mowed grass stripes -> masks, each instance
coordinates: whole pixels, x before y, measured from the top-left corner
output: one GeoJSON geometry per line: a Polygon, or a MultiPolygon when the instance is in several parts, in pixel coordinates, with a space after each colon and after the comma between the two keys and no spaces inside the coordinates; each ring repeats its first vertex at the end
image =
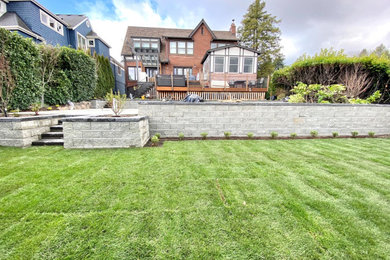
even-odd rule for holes
{"type": "Polygon", "coordinates": [[[215,141],[166,142],[163,147],[153,148],[106,150],[66,150],[56,147],[34,147],[26,149],[0,148],[0,259],[80,259],[84,258],[107,259],[268,259],[272,258],[317,259],[388,259],[390,254],[390,139],[330,139],[326,140],[215,141]]]}

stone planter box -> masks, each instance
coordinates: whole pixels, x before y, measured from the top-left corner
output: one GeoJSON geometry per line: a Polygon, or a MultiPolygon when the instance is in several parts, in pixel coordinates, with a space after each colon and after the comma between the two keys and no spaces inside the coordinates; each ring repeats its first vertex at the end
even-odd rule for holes
{"type": "Polygon", "coordinates": [[[32,142],[39,140],[42,133],[48,132],[51,126],[58,124],[58,120],[64,117],[64,115],[53,115],[51,116],[39,116],[23,117],[13,118],[15,117],[6,118],[4,117],[0,118],[0,146],[21,147],[26,147],[31,146],[32,142]]]}
{"type": "Polygon", "coordinates": [[[149,125],[148,118],[143,116],[141,117],[137,116],[137,117],[80,117],[68,118],[63,120],[64,142],[64,147],[67,148],[89,149],[100,148],[119,148],[142,147],[149,141],[149,125]]]}

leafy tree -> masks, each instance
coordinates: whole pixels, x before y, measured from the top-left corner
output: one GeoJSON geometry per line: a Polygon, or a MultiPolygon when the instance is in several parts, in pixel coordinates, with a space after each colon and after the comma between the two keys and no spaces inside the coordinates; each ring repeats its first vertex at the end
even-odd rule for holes
{"type": "Polygon", "coordinates": [[[259,65],[259,76],[264,77],[270,75],[274,71],[276,66],[280,66],[280,62],[283,58],[281,52],[280,39],[281,31],[277,25],[281,21],[265,11],[265,2],[261,0],[255,0],[255,2],[250,5],[248,11],[244,16],[241,26],[238,28],[238,32],[241,43],[246,46],[254,49],[260,52],[258,63],[259,65]]]}
{"type": "Polygon", "coordinates": [[[390,50],[383,44],[381,44],[374,49],[375,50],[369,51],[366,49],[364,49],[360,52],[359,57],[369,56],[373,54],[379,57],[381,57],[390,58],[390,50]]]}
{"type": "Polygon", "coordinates": [[[40,61],[41,91],[41,107],[43,107],[45,103],[45,92],[49,85],[53,80],[56,68],[57,65],[59,60],[60,50],[59,48],[56,48],[50,45],[39,45],[40,49],[41,57],[40,61]]]}

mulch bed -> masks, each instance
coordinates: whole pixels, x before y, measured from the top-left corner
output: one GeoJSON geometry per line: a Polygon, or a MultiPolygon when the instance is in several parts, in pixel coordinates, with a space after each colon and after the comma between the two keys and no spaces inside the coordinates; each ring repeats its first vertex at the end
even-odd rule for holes
{"type": "Polygon", "coordinates": [[[367,135],[361,135],[356,137],[348,136],[339,136],[335,138],[331,136],[320,136],[316,137],[306,136],[302,136],[300,137],[298,136],[294,138],[288,137],[279,137],[275,138],[267,137],[254,137],[250,139],[251,138],[245,137],[231,137],[228,139],[224,137],[208,137],[205,139],[201,137],[186,137],[182,139],[170,137],[166,138],[160,138],[160,142],[156,144],[154,144],[149,140],[147,144],[143,147],[162,147],[165,141],[183,141],[206,140],[259,140],[294,140],[317,139],[342,139],[349,138],[353,139],[372,138],[390,138],[390,135],[376,135],[373,137],[371,137],[367,135]]]}

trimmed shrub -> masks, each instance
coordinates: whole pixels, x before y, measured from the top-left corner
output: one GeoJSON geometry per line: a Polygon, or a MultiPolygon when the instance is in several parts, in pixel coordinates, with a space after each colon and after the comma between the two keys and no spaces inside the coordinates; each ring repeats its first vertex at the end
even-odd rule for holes
{"type": "Polygon", "coordinates": [[[49,83],[49,87],[46,89],[45,94],[45,103],[49,104],[50,105],[58,105],[56,104],[62,105],[66,104],[68,100],[72,99],[71,96],[71,92],[72,84],[70,80],[68,79],[66,75],[61,69],[57,68],[55,72],[54,71],[53,81],[49,83]]]}
{"type": "Polygon", "coordinates": [[[314,137],[318,137],[318,131],[313,130],[313,131],[310,132],[311,136],[314,137]]]}
{"type": "Polygon", "coordinates": [[[353,138],[357,137],[358,136],[358,132],[356,131],[352,131],[351,134],[353,138]]]}
{"type": "Polygon", "coordinates": [[[373,138],[375,136],[375,132],[369,131],[371,132],[368,132],[369,137],[373,138]]]}
{"type": "Polygon", "coordinates": [[[291,133],[290,136],[293,140],[294,139],[297,137],[297,134],[295,133],[291,133]]]}
{"type": "Polygon", "coordinates": [[[184,137],[184,133],[179,133],[178,136],[179,140],[183,140],[185,136],[184,137]]]}
{"type": "Polygon", "coordinates": [[[247,135],[249,139],[253,139],[254,135],[254,134],[250,132],[250,133],[247,134],[247,135]]]}
{"type": "Polygon", "coordinates": [[[82,101],[91,100],[94,96],[96,85],[97,78],[96,71],[96,64],[94,59],[85,52],[81,50],[76,50],[71,48],[65,47],[61,47],[61,51],[59,59],[59,67],[63,70],[65,74],[72,84],[70,94],[72,102],[78,102],[82,101]]]}
{"type": "Polygon", "coordinates": [[[206,140],[208,135],[208,133],[204,132],[200,134],[203,140],[206,140]]]}
{"type": "Polygon", "coordinates": [[[95,53],[94,58],[96,62],[97,80],[97,82],[96,87],[94,93],[95,98],[102,98],[109,92],[113,89],[115,88],[115,81],[113,73],[111,67],[109,59],[101,55],[96,55],[95,53]]]}
{"type": "Polygon", "coordinates": [[[332,132],[332,134],[333,138],[337,138],[339,135],[339,133],[337,132],[332,132]]]}
{"type": "Polygon", "coordinates": [[[31,104],[39,100],[41,91],[39,86],[40,82],[39,73],[39,65],[40,55],[38,47],[31,39],[27,39],[15,33],[10,32],[4,29],[0,28],[0,47],[10,64],[12,74],[15,80],[15,86],[9,106],[14,109],[18,108],[22,110],[28,109],[31,104]]]}
{"type": "Polygon", "coordinates": [[[161,138],[161,134],[160,133],[156,133],[155,136],[156,136],[160,139],[161,138]]]}
{"type": "Polygon", "coordinates": [[[224,135],[226,139],[230,139],[231,133],[232,132],[224,132],[224,135]]]}
{"type": "Polygon", "coordinates": [[[276,132],[271,132],[270,134],[272,139],[274,139],[278,137],[278,133],[276,132]]]}

